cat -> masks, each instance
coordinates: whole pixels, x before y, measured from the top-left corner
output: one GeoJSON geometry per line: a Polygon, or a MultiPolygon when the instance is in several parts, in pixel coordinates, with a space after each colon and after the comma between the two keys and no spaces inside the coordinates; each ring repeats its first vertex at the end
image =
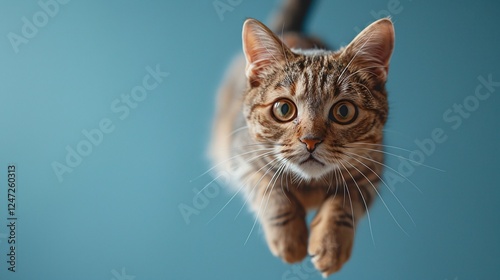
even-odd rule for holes
{"type": "Polygon", "coordinates": [[[264,235],[271,253],[288,263],[300,262],[309,253],[315,266],[325,277],[339,270],[350,257],[356,225],[378,194],[377,188],[383,168],[383,128],[388,116],[388,104],[385,84],[387,79],[390,58],[394,47],[394,26],[389,18],[380,19],[367,27],[345,47],[335,51],[327,50],[319,39],[302,35],[302,28],[312,1],[286,0],[273,26],[274,32],[256,19],[249,18],[244,22],[242,30],[243,55],[235,59],[220,89],[209,152],[218,173],[229,174],[230,184],[243,193],[264,230],[264,235]],[[306,224],[306,212],[312,209],[318,210],[309,227],[306,224]]]}

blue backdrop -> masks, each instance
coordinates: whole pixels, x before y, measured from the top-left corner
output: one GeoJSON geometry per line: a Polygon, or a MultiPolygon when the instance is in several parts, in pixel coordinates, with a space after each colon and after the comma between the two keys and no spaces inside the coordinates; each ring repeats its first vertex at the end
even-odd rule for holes
{"type": "MultiPolygon", "coordinates": [[[[244,244],[253,223],[253,217],[246,209],[239,213],[244,200],[238,197],[225,206],[232,196],[216,182],[203,189],[213,178],[208,174],[195,179],[210,167],[205,155],[216,91],[227,65],[241,47],[240,32],[243,19],[251,16],[266,22],[279,1],[218,0],[188,1],[96,1],[43,0],[38,1],[1,1],[0,6],[0,131],[0,279],[321,279],[308,260],[294,266],[286,265],[270,254],[258,228],[244,244]],[[217,12],[215,6],[225,5],[227,10],[217,12]]],[[[370,211],[372,222],[370,227],[366,219],[358,226],[352,259],[331,279],[495,279],[499,273],[500,256],[498,202],[500,191],[497,175],[499,166],[500,44],[500,5],[494,1],[459,1],[365,0],[361,1],[318,1],[308,24],[308,30],[324,38],[330,45],[339,46],[348,42],[369,23],[383,16],[392,16],[396,30],[396,46],[392,60],[388,85],[391,109],[386,135],[388,167],[381,193],[387,208],[380,198],[370,211]]]]}

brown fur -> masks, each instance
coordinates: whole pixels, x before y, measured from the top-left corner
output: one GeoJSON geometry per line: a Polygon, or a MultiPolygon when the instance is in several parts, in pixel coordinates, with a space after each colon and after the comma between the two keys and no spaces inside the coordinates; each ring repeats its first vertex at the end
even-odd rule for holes
{"type": "Polygon", "coordinates": [[[325,275],[338,271],[350,256],[354,235],[354,227],[378,193],[376,187],[381,177],[383,157],[381,152],[382,130],[388,115],[387,95],[385,85],[394,36],[392,24],[389,19],[382,19],[369,26],[346,47],[338,51],[305,50],[323,45],[318,40],[304,37],[297,33],[284,34],[281,40],[257,20],[248,19],[243,28],[243,42],[245,58],[240,57],[235,60],[220,91],[210,153],[219,173],[231,174],[232,184],[243,191],[262,225],[269,248],[273,254],[290,263],[301,261],[309,252],[317,269],[325,275]],[[330,117],[332,107],[343,99],[357,108],[357,116],[352,123],[341,124],[330,117]],[[284,98],[295,104],[297,115],[292,120],[284,122],[278,120],[272,111],[275,102],[284,98]],[[319,209],[308,231],[305,220],[307,209],[319,209]],[[311,155],[316,160],[307,160],[311,155]]]}

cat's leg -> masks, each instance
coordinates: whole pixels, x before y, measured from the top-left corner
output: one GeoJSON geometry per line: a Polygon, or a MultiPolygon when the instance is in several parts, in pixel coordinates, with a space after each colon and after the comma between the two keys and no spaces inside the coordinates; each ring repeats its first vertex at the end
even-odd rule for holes
{"type": "Polygon", "coordinates": [[[296,198],[288,191],[277,184],[276,185],[267,180],[262,180],[259,184],[258,192],[253,198],[253,207],[258,216],[264,230],[267,243],[272,254],[279,257],[284,261],[288,263],[300,262],[307,254],[307,246],[308,232],[305,220],[305,212],[304,208],[296,198]]]}
{"type": "Polygon", "coordinates": [[[365,208],[363,200],[359,192],[351,191],[350,194],[343,194],[331,195],[327,197],[320,207],[315,217],[311,223],[310,236],[308,248],[308,252],[315,266],[325,277],[341,269],[344,263],[350,258],[354,237],[354,229],[356,222],[365,212],[365,208]]]}

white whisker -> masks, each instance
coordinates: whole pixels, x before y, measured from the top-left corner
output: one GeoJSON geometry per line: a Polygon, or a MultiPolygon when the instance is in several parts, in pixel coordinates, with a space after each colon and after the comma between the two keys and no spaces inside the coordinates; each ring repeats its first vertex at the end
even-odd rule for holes
{"type": "MultiPolygon", "coordinates": [[[[367,215],[368,222],[371,236],[374,247],[375,245],[375,241],[372,228],[371,220],[367,203],[366,202],[361,190],[358,184],[351,173],[348,169],[342,162],[341,160],[337,161],[342,165],[352,179],[361,196],[367,215]]],[[[352,199],[351,201],[351,209],[353,217],[353,219],[355,219],[354,212],[352,208],[352,199]]],[[[353,221],[354,223],[356,222],[354,221],[353,221]]]]}
{"type": "Polygon", "coordinates": [[[272,160],[255,172],[254,172],[252,176],[249,176],[245,182],[242,187],[246,186],[246,182],[250,180],[253,176],[261,171],[266,167],[270,165],[271,165],[261,177],[254,185],[251,189],[243,204],[237,214],[234,219],[236,219],[244,208],[248,201],[248,197],[250,197],[256,188],[257,186],[262,180],[275,166],[276,165],[272,165],[272,164],[280,159],[276,158],[272,160]]]}
{"type": "Polygon", "coordinates": [[[207,174],[215,169],[221,165],[224,164],[244,155],[245,155],[261,151],[270,151],[275,149],[273,148],[261,148],[263,149],[259,149],[245,152],[231,157],[223,161],[218,163],[200,175],[189,181],[191,183],[197,180],[203,176],[207,174]]]}
{"type": "MultiPolygon", "coordinates": [[[[374,149],[367,148],[361,147],[349,147],[347,148],[360,149],[366,150],[383,153],[387,155],[393,156],[397,158],[406,160],[417,165],[422,166],[438,171],[442,172],[446,172],[447,171],[434,167],[421,163],[415,161],[408,158],[406,158],[402,156],[385,151],[374,149]]],[[[398,147],[393,147],[396,148],[398,147]]]]}
{"type": "Polygon", "coordinates": [[[248,124],[247,126],[239,127],[241,128],[236,129],[227,136],[229,137],[233,135],[238,132],[242,131],[249,128],[248,124]]]}
{"type": "MultiPolygon", "coordinates": [[[[277,181],[277,179],[276,175],[280,172],[278,171],[285,165],[281,165],[271,178],[264,191],[264,196],[268,190],[271,185],[271,189],[269,192],[266,203],[264,207],[263,215],[264,215],[267,208],[270,197],[272,195],[272,191],[274,187],[275,181],[275,177],[277,181]],[[274,179],[274,184],[273,182],[274,179]]],[[[252,227],[244,243],[245,246],[247,243],[253,231],[260,216],[260,215],[262,208],[262,204],[264,200],[263,198],[259,206],[259,209],[256,216],[252,227]]]]}
{"type": "Polygon", "coordinates": [[[366,179],[367,179],[370,184],[384,205],[390,215],[401,230],[408,236],[410,236],[409,235],[400,224],[397,220],[392,212],[389,208],[385,201],[377,189],[369,179],[358,169],[352,164],[349,161],[343,160],[350,165],[360,173],[366,179]]]}
{"type": "Polygon", "coordinates": [[[419,187],[415,184],[408,178],[397,171],[391,167],[383,163],[372,159],[367,157],[364,157],[358,154],[353,153],[349,153],[356,156],[357,156],[361,158],[372,162],[380,165],[394,172],[406,180],[418,191],[422,194],[423,193],[419,187]]]}
{"type": "MultiPolygon", "coordinates": [[[[361,161],[353,157],[349,157],[352,159],[358,162],[367,168],[374,174],[375,174],[380,181],[388,188],[391,193],[395,198],[400,205],[404,210],[414,225],[416,226],[416,224],[415,222],[408,211],[404,206],[399,199],[387,184],[374,170],[361,161]]],[[[370,181],[363,173],[362,175],[369,181],[370,181]]],[[[353,166],[354,168],[358,170],[357,168],[353,166]]]]}
{"type": "Polygon", "coordinates": [[[214,182],[219,179],[222,175],[223,174],[219,175],[212,180],[204,186],[201,190],[197,192],[197,196],[198,195],[203,191],[214,182]]]}
{"type": "MultiPolygon", "coordinates": [[[[219,215],[227,206],[241,191],[243,189],[246,187],[246,183],[249,179],[251,177],[248,177],[243,183],[242,185],[232,196],[218,212],[211,218],[207,224],[209,223],[219,215]]],[[[272,162],[271,160],[271,162],[265,165],[254,173],[255,174],[259,172],[269,164],[272,162]]],[[[241,209],[243,209],[244,205],[240,210],[241,213],[241,209]]]]}

